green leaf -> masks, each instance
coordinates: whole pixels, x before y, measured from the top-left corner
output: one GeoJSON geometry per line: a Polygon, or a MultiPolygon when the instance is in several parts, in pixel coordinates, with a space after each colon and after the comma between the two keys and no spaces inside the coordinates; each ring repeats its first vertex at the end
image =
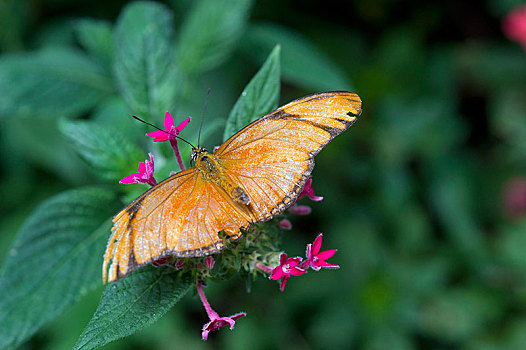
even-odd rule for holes
{"type": "Polygon", "coordinates": [[[85,112],[94,107],[101,98],[113,92],[112,82],[103,72],[100,67],[82,53],[75,50],[57,47],[36,52],[8,55],[3,56],[0,60],[0,116],[24,116],[33,118],[37,116],[56,117],[69,117],[85,112]]]}
{"type": "Polygon", "coordinates": [[[94,57],[99,60],[102,65],[110,72],[113,59],[113,54],[112,27],[110,23],[106,21],[90,19],[79,20],[75,27],[77,38],[84,49],[94,57]]]}
{"type": "Polygon", "coordinates": [[[107,286],[103,294],[99,305],[94,315],[81,335],[74,349],[81,349],[85,350],[97,348],[115,340],[128,336],[153,323],[162,316],[190,290],[192,284],[180,278],[171,268],[147,266],[140,269],[131,275],[107,286]]]}
{"type": "Polygon", "coordinates": [[[106,189],[99,187],[91,187],[65,192],[43,202],[29,217],[19,232],[3,267],[0,279],[0,348],[19,344],[29,337],[47,322],[57,316],[67,307],[96,287],[101,282],[101,263],[110,226],[107,219],[116,208],[115,195],[106,189]]]}
{"type": "MultiPolygon", "coordinates": [[[[60,178],[61,182],[72,184],[85,184],[93,176],[86,172],[80,160],[77,156],[70,151],[68,143],[62,136],[56,121],[45,118],[11,118],[2,122],[2,138],[5,144],[0,146],[4,155],[8,155],[13,160],[15,167],[21,164],[28,166],[38,167],[60,178]]],[[[9,168],[10,164],[4,164],[5,169],[9,168]]]]}
{"type": "Polygon", "coordinates": [[[261,24],[250,27],[242,40],[241,50],[247,55],[258,62],[262,62],[264,58],[263,54],[276,45],[281,45],[282,49],[282,71],[283,79],[287,81],[310,90],[318,91],[331,90],[352,90],[352,86],[346,76],[344,71],[338,66],[327,56],[301,35],[283,27],[266,24],[261,24]]]}
{"type": "Polygon", "coordinates": [[[125,7],[118,19],[114,33],[114,45],[115,49],[114,70],[119,90],[132,111],[148,119],[154,116],[159,116],[174,108],[176,96],[180,84],[175,64],[173,45],[173,21],[171,11],[162,4],[150,2],[135,2],[125,7]]]}
{"type": "Polygon", "coordinates": [[[279,100],[280,84],[280,46],[276,46],[272,51],[263,65],[245,88],[233,108],[227,120],[224,133],[224,140],[225,140],[246,125],[276,108],[279,100]]]}
{"type": "Polygon", "coordinates": [[[144,160],[144,153],[137,147],[123,134],[117,129],[115,129],[110,126],[101,126],[89,121],[73,121],[61,120],[59,125],[60,129],[64,135],[71,143],[75,151],[90,167],[100,178],[112,181],[116,181],[129,174],[136,171],[138,162],[144,160]]]}
{"type": "Polygon", "coordinates": [[[178,45],[177,56],[178,65],[185,73],[198,73],[215,67],[223,62],[231,52],[236,42],[243,32],[248,16],[249,9],[251,4],[251,0],[228,0],[224,1],[208,0],[201,0],[192,10],[182,27],[178,45]]]}

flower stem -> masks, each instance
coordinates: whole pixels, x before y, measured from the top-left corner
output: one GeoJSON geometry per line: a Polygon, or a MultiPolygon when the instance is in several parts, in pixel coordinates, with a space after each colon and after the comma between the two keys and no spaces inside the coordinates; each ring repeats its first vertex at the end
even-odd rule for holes
{"type": "Polygon", "coordinates": [[[262,263],[259,262],[255,264],[256,267],[266,273],[271,273],[273,269],[272,268],[262,264],[262,263]]]}
{"type": "Polygon", "coordinates": [[[208,301],[207,300],[202,287],[203,287],[203,283],[200,281],[198,281],[196,287],[202,303],[208,315],[211,320],[217,318],[219,318],[219,316],[211,307],[208,301]]]}
{"type": "Polygon", "coordinates": [[[170,143],[173,149],[179,166],[181,171],[185,170],[186,169],[182,160],[182,158],[178,149],[178,147],[177,140],[173,139],[170,139],[170,143]]]}

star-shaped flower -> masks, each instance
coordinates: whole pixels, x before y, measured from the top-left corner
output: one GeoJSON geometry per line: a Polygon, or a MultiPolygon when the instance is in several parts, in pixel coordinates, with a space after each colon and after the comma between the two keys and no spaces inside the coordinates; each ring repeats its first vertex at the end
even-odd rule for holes
{"type": "Polygon", "coordinates": [[[119,182],[123,184],[142,183],[147,183],[153,186],[157,185],[157,182],[153,176],[154,168],[154,163],[153,156],[150,152],[149,155],[150,161],[146,160],[143,162],[139,162],[138,171],[137,173],[133,173],[121,179],[119,182]]]}
{"type": "Polygon", "coordinates": [[[169,141],[171,146],[173,149],[179,166],[181,171],[186,169],[185,167],[178,149],[177,139],[177,135],[186,127],[189,122],[191,118],[189,117],[186,119],[176,127],[175,126],[173,117],[171,116],[169,112],[166,112],[164,122],[165,130],[158,130],[146,134],[147,136],[152,137],[154,142],[169,141]]]}
{"type": "Polygon", "coordinates": [[[302,260],[303,259],[299,257],[289,258],[288,259],[286,254],[282,253],[280,257],[280,265],[279,265],[273,269],[270,278],[272,280],[277,280],[281,278],[281,282],[280,287],[281,291],[284,291],[285,284],[291,275],[301,275],[307,272],[303,269],[298,267],[302,260]]]}
{"type": "Polygon", "coordinates": [[[309,177],[302,191],[298,197],[298,200],[304,198],[302,197],[308,196],[311,200],[315,201],[319,201],[323,200],[323,197],[314,195],[314,191],[312,187],[312,177],[309,177]]]}
{"type": "Polygon", "coordinates": [[[235,321],[240,318],[246,316],[246,313],[242,312],[237,314],[226,317],[220,317],[217,313],[211,317],[211,319],[208,323],[203,326],[202,333],[202,339],[207,341],[209,333],[218,329],[228,324],[230,326],[230,330],[232,330],[235,324],[235,321]]]}
{"type": "Polygon", "coordinates": [[[176,140],[176,136],[186,127],[189,122],[191,118],[189,117],[186,119],[176,127],[175,126],[173,117],[171,116],[169,112],[166,112],[165,117],[164,123],[165,129],[163,130],[157,130],[146,134],[147,136],[152,137],[154,142],[159,142],[172,140],[176,140]]]}
{"type": "Polygon", "coordinates": [[[300,268],[305,269],[310,267],[318,272],[321,268],[339,268],[339,265],[331,264],[325,261],[334,255],[337,250],[328,250],[320,252],[322,241],[323,234],[320,233],[317,237],[312,244],[307,244],[306,257],[307,259],[301,264],[300,268]]]}
{"type": "Polygon", "coordinates": [[[220,317],[212,308],[207,300],[203,290],[204,282],[199,281],[196,286],[198,294],[210,320],[210,321],[203,326],[202,331],[202,339],[207,341],[209,332],[217,330],[226,325],[230,325],[230,330],[232,330],[235,324],[235,321],[240,318],[246,316],[246,313],[242,312],[226,317],[220,317]]]}

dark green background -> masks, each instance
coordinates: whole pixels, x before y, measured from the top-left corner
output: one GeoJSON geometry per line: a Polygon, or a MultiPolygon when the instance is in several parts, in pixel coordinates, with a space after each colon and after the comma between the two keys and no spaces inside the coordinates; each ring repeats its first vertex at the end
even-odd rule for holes
{"type": "MultiPolygon", "coordinates": [[[[226,116],[242,90],[274,46],[253,46],[257,29],[294,31],[315,48],[296,57],[294,45],[283,39],[281,104],[310,93],[333,89],[351,88],[363,99],[363,114],[353,127],[320,152],[313,175],[315,193],[326,197],[321,203],[307,202],[314,210],[309,217],[291,217],[294,228],[284,236],[284,249],[291,255],[303,255],[304,246],[323,231],[325,249],[338,248],[332,262],[341,265],[339,270],[313,273],[290,280],[283,294],[276,283],[260,278],[248,294],[241,279],[209,284],[206,292],[214,308],[224,316],[244,310],[249,315],[238,322],[233,332],[224,329],[211,335],[208,343],[200,340],[200,328],[207,318],[197,296],[188,295],[157,323],[128,338],[106,346],[110,349],[230,348],[235,349],[524,349],[526,342],[526,222],[523,215],[505,215],[502,193],[511,179],[526,177],[526,53],[518,44],[508,41],[501,32],[501,19],[520,1],[413,1],[367,0],[353,1],[274,1],[254,2],[247,28],[224,63],[198,76],[188,95],[185,113],[200,117],[208,87],[212,88],[205,124],[226,116]],[[323,60],[330,74],[302,64],[310,59],[323,60]]],[[[1,202],[0,255],[3,261],[13,238],[26,217],[40,201],[69,188],[98,182],[72,152],[66,150],[55,120],[37,115],[0,119],[1,202]]],[[[54,46],[78,46],[72,30],[76,18],[89,17],[114,21],[127,1],[4,0],[0,4],[0,50],[4,56],[54,46]]],[[[96,309],[103,286],[38,332],[22,349],[70,349],[96,309]]],[[[165,1],[174,12],[176,31],[192,1],[165,1]]],[[[208,149],[221,142],[222,129],[206,140],[208,149]]],[[[136,126],[123,111],[122,130],[133,130],[136,126]]],[[[193,141],[198,122],[183,132],[193,141]]],[[[90,109],[69,117],[90,119],[90,109]]]]}

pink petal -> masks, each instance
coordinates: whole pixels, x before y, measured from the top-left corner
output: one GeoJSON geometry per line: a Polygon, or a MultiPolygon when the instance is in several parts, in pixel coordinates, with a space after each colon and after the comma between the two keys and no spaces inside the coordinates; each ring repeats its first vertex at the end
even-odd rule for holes
{"type": "Polygon", "coordinates": [[[280,256],[280,265],[283,266],[287,259],[287,257],[286,253],[282,253],[280,256]]]}
{"type": "Polygon", "coordinates": [[[133,173],[121,179],[119,182],[123,184],[132,184],[137,182],[137,177],[140,175],[137,173],[133,173]]]}
{"type": "Polygon", "coordinates": [[[313,256],[317,256],[321,248],[323,234],[321,232],[316,238],[313,243],[312,250],[312,254],[313,256]]]}
{"type": "MultiPolygon", "coordinates": [[[[182,122],[175,128],[176,134],[180,133],[187,125],[190,122],[191,118],[192,117],[189,117],[182,122]]],[[[173,124],[173,121],[172,122],[173,124]]]]}
{"type": "Polygon", "coordinates": [[[167,130],[169,133],[174,125],[174,120],[172,116],[171,116],[169,112],[166,112],[165,115],[164,124],[166,132],[167,130]]]}
{"type": "MultiPolygon", "coordinates": [[[[286,264],[288,264],[290,268],[297,266],[300,262],[301,264],[302,258],[300,257],[293,257],[295,258],[290,258],[286,260],[286,264]]],[[[282,265],[283,267],[283,264],[282,265]]]]}
{"type": "Polygon", "coordinates": [[[283,275],[282,280],[281,278],[280,289],[283,293],[285,286],[285,285],[288,279],[289,279],[289,275],[283,275]]]}
{"type": "Polygon", "coordinates": [[[297,267],[293,267],[295,268],[291,268],[290,273],[292,275],[298,276],[303,274],[307,272],[307,271],[304,270],[297,267]]]}
{"type": "Polygon", "coordinates": [[[334,255],[337,250],[336,249],[334,250],[330,250],[324,251],[318,254],[317,253],[317,257],[321,260],[325,260],[324,261],[328,259],[334,255]]]}
{"type": "Polygon", "coordinates": [[[170,139],[170,135],[169,134],[165,132],[160,130],[158,130],[145,134],[148,136],[154,138],[153,141],[155,142],[159,142],[166,141],[170,139]]]}
{"type": "Polygon", "coordinates": [[[317,265],[318,267],[329,268],[340,268],[340,266],[335,264],[331,264],[324,261],[318,261],[317,265]]]}
{"type": "Polygon", "coordinates": [[[235,321],[240,318],[243,317],[245,317],[247,314],[244,312],[240,312],[242,313],[239,313],[231,316],[229,317],[235,321]]]}
{"type": "Polygon", "coordinates": [[[311,187],[312,181],[312,177],[309,177],[309,178],[306,182],[302,191],[299,195],[298,198],[298,200],[303,198],[308,195],[309,190],[311,187]]]}
{"type": "Polygon", "coordinates": [[[296,267],[299,268],[303,270],[304,270],[308,269],[311,265],[311,260],[309,259],[305,259],[307,260],[304,260],[301,264],[296,267]]]}
{"type": "Polygon", "coordinates": [[[312,257],[312,244],[308,243],[310,244],[307,244],[306,250],[306,254],[307,260],[310,260],[312,257]]]}
{"type": "Polygon", "coordinates": [[[149,155],[150,161],[145,160],[145,174],[148,178],[152,177],[154,170],[154,163],[153,156],[150,152],[149,155]]]}
{"type": "Polygon", "coordinates": [[[276,280],[280,279],[283,275],[283,271],[281,265],[273,269],[270,277],[268,277],[272,280],[276,280]]]}
{"type": "Polygon", "coordinates": [[[323,200],[324,197],[322,196],[315,196],[312,190],[308,193],[309,197],[312,201],[319,201],[323,200]]]}
{"type": "Polygon", "coordinates": [[[138,174],[141,176],[146,173],[146,167],[145,162],[139,162],[138,170],[138,174]]]}
{"type": "Polygon", "coordinates": [[[310,267],[314,270],[316,271],[320,271],[321,270],[321,266],[319,266],[319,262],[315,263],[312,263],[310,267]]]}

